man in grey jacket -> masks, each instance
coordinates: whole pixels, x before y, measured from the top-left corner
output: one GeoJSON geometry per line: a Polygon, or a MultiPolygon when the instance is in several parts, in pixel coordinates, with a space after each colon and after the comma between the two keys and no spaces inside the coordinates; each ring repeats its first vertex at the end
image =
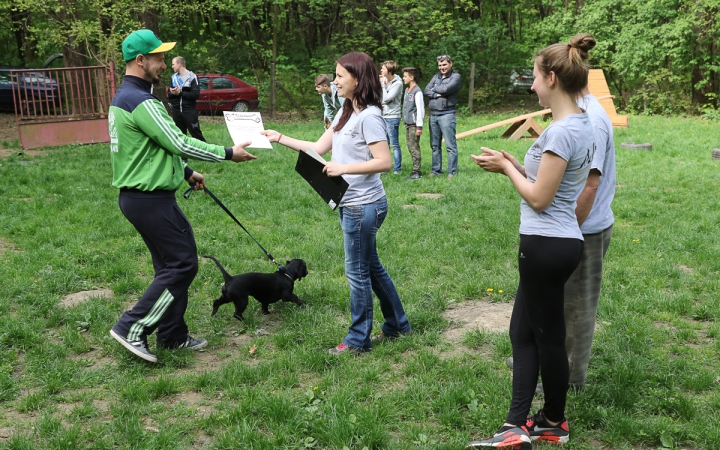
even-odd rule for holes
{"type": "Polygon", "coordinates": [[[458,151],[456,141],[456,111],[457,99],[461,86],[461,75],[452,69],[452,61],[449,55],[441,55],[437,57],[439,71],[430,81],[424,91],[424,95],[429,98],[430,121],[429,125],[430,131],[430,140],[432,151],[432,172],[428,175],[431,177],[438,176],[443,173],[442,166],[442,139],[445,139],[448,156],[448,178],[452,178],[458,171],[458,151]]]}

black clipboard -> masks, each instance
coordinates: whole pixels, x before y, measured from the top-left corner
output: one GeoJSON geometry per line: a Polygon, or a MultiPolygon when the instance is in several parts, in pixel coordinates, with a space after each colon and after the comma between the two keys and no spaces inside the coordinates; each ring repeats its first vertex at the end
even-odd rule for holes
{"type": "Polygon", "coordinates": [[[323,173],[324,164],[303,151],[299,151],[298,159],[296,164],[295,169],[313,188],[322,198],[332,210],[336,209],[349,186],[347,182],[341,176],[335,177],[330,177],[323,173]]]}

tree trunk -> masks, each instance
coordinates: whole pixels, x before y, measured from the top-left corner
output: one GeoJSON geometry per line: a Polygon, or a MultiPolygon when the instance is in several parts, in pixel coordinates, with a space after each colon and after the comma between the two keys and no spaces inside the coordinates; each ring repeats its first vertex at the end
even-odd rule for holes
{"type": "Polygon", "coordinates": [[[272,56],[270,71],[270,118],[274,120],[276,111],[276,69],[277,51],[279,19],[278,18],[278,7],[277,3],[273,3],[273,33],[272,56]]]}
{"type": "Polygon", "coordinates": [[[27,65],[28,61],[33,60],[36,56],[30,39],[28,30],[31,18],[30,13],[15,12],[14,13],[10,12],[13,32],[15,36],[19,59],[23,62],[23,65],[27,65]]]}
{"type": "Polygon", "coordinates": [[[62,46],[63,60],[65,67],[78,67],[87,66],[88,62],[85,49],[85,43],[82,41],[78,41],[76,37],[72,36],[68,36],[68,43],[62,46]]]}

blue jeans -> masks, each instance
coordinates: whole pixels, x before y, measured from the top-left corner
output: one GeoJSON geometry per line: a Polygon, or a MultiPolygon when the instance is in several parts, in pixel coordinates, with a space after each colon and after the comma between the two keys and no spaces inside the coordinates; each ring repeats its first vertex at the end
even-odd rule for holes
{"type": "Polygon", "coordinates": [[[432,151],[432,173],[438,175],[442,173],[442,152],[441,141],[444,137],[448,154],[448,174],[453,175],[457,174],[458,170],[458,150],[456,140],[456,113],[450,113],[442,115],[431,115],[429,123],[430,131],[430,140],[432,151]]]}
{"type": "Polygon", "coordinates": [[[388,143],[393,152],[394,168],[394,172],[400,172],[401,170],[402,155],[399,143],[399,132],[400,118],[384,118],[387,126],[387,133],[388,143]]]}
{"type": "Polygon", "coordinates": [[[372,348],[371,337],[373,322],[373,292],[377,295],[385,322],[381,328],[385,335],[396,335],[409,332],[411,328],[394,284],[379,260],[376,245],[376,235],[387,214],[387,201],[384,197],[376,202],[363,205],[341,207],[339,216],[344,236],[345,262],[345,271],[350,287],[351,323],[348,334],[342,341],[353,349],[368,350],[372,348]]]}

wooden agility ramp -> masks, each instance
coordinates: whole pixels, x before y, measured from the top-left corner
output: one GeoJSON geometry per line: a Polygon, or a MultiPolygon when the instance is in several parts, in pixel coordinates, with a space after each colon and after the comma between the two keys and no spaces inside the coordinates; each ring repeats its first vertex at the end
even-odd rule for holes
{"type": "Polygon", "coordinates": [[[596,97],[607,113],[612,123],[613,127],[628,127],[628,116],[618,115],[613,102],[614,97],[610,92],[603,70],[599,69],[590,69],[588,77],[588,87],[591,93],[596,97]]]}
{"type": "Polygon", "coordinates": [[[518,116],[457,134],[455,139],[457,139],[483,132],[496,128],[509,125],[509,128],[505,131],[501,137],[516,140],[523,138],[526,133],[530,134],[529,138],[537,138],[542,133],[543,129],[534,119],[535,117],[551,113],[551,109],[546,109],[540,111],[518,116]]]}
{"type": "MultiPolygon", "coordinates": [[[[521,138],[537,138],[542,133],[543,129],[534,119],[534,117],[552,113],[550,109],[546,109],[536,112],[522,115],[456,134],[456,139],[458,139],[500,127],[509,125],[509,127],[500,137],[507,138],[511,140],[517,140],[521,138]]],[[[613,127],[628,127],[628,116],[618,115],[613,102],[614,95],[611,95],[602,69],[590,69],[588,77],[588,88],[591,94],[595,96],[603,107],[610,118],[613,127]]]]}

